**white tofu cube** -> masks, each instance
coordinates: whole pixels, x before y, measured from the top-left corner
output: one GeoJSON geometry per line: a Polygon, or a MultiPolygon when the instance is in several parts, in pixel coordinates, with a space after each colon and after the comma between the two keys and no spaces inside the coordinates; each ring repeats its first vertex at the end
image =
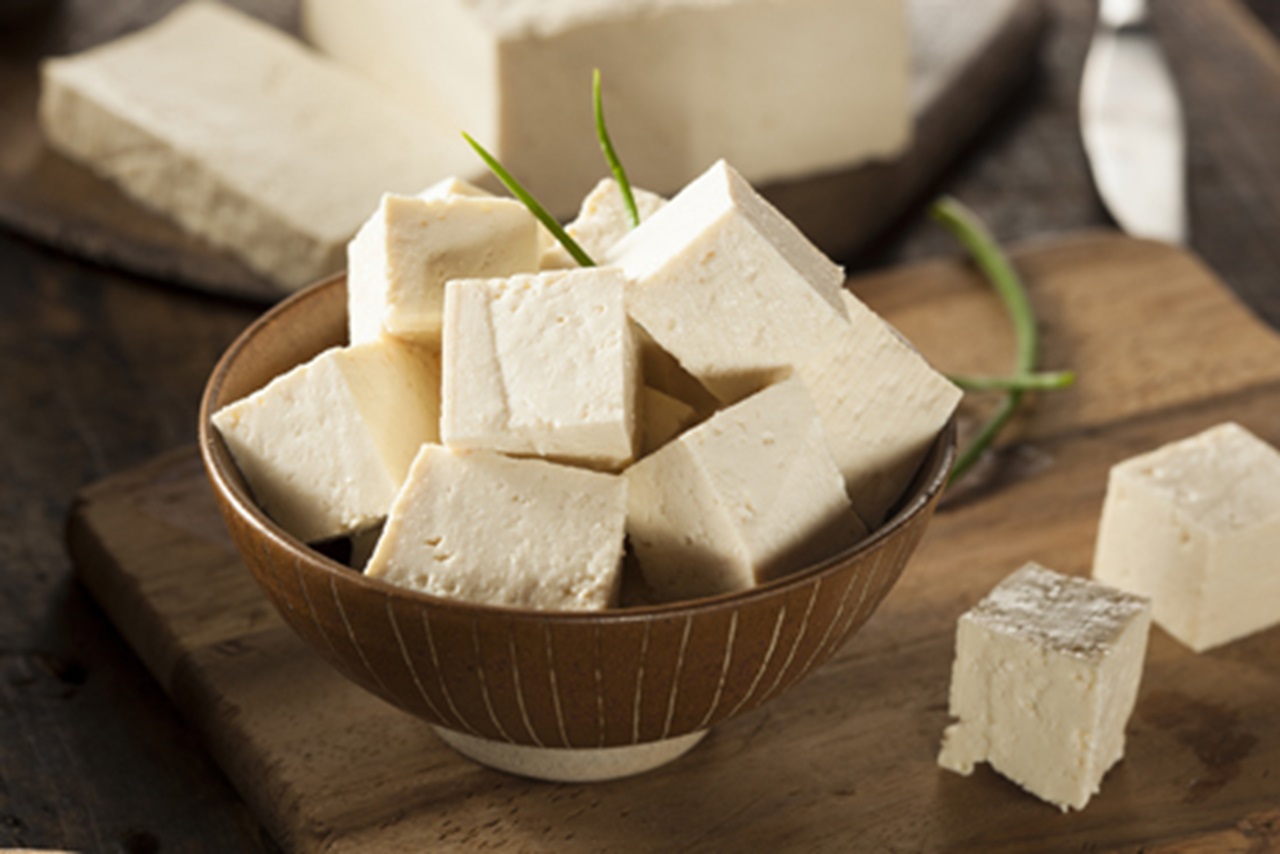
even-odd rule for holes
{"type": "Polygon", "coordinates": [[[470,0],[307,0],[302,5],[302,31],[314,45],[400,94],[417,109],[446,116],[484,142],[558,216],[567,217],[600,175],[601,160],[592,129],[590,82],[593,68],[601,68],[611,133],[633,181],[664,193],[671,193],[717,157],[728,157],[755,182],[812,174],[901,151],[910,137],[910,71],[907,16],[903,0],[727,0],[721,3],[704,0],[562,0],[558,2],[477,2],[470,0]]]}
{"type": "Polygon", "coordinates": [[[986,761],[999,773],[1064,811],[1083,808],[1099,788],[1104,775],[1124,754],[1125,726],[1136,702],[1151,617],[1149,600],[1087,580],[1062,575],[1030,562],[1003,581],[959,620],[950,695],[950,714],[959,720],[946,729],[938,762],[943,767],[968,776],[976,763],[986,761]]]}
{"type": "Polygon", "coordinates": [[[1098,580],[1152,598],[1155,622],[1197,653],[1276,625],[1280,616],[1280,452],[1236,423],[1226,423],[1118,464],[1111,469],[1094,558],[1093,574],[1098,580]]]}
{"type": "Polygon", "coordinates": [[[279,376],[257,392],[222,408],[211,417],[260,506],[282,527],[301,540],[315,542],[369,528],[385,517],[421,444],[438,439],[440,366],[435,352],[386,338],[376,342],[326,350],[309,362],[279,376]]]}
{"type": "Polygon", "coordinates": [[[742,590],[823,560],[865,536],[867,530],[850,505],[839,472],[827,450],[816,412],[802,382],[793,378],[776,384],[719,413],[635,464],[624,473],[629,484],[628,534],[647,583],[661,599],[674,600],[742,590]]]}
{"type": "Polygon", "coordinates": [[[348,330],[352,344],[372,340],[385,333],[426,343],[439,343],[441,333],[445,282],[455,278],[501,276],[537,270],[542,248],[538,222],[520,202],[510,199],[450,192],[458,187],[452,181],[430,188],[419,196],[384,195],[379,206],[348,247],[348,330]]]}
{"type": "Polygon", "coordinates": [[[626,507],[626,482],[620,477],[537,460],[514,459],[487,452],[456,453],[431,443],[423,447],[394,506],[365,574],[409,589],[468,602],[545,610],[599,610],[615,604],[619,590],[626,507]]]}
{"type": "MultiPolygon", "coordinates": [[[[620,187],[613,178],[601,180],[583,201],[576,218],[564,228],[593,261],[601,262],[610,248],[633,228],[620,187]]],[[[559,242],[554,240],[544,251],[541,265],[543,269],[562,269],[576,267],[578,263],[559,242]]],[[[632,192],[638,214],[642,222],[667,203],[665,198],[634,186],[632,192]]]]}
{"type": "Polygon", "coordinates": [[[534,455],[606,469],[619,469],[634,458],[638,362],[624,303],[624,280],[618,269],[597,267],[491,279],[454,280],[447,284],[443,366],[444,372],[441,432],[444,443],[455,449],[486,449],[521,455],[534,455]]]}
{"type": "Polygon", "coordinates": [[[143,205],[173,218],[183,228],[240,257],[248,266],[290,290],[342,269],[345,245],[386,191],[410,192],[443,174],[476,168],[474,156],[452,128],[404,106],[381,89],[271,27],[222,3],[192,2],[183,5],[154,26],[75,56],[47,60],[43,65],[39,115],[44,134],[51,146],[110,180],[143,205]]]}
{"type": "Polygon", "coordinates": [[[850,317],[850,325],[830,347],[799,363],[795,370],[809,388],[826,433],[828,444],[844,477],[853,507],[872,529],[884,520],[888,511],[903,494],[928,449],[961,400],[962,391],[932,367],[892,327],[846,290],[844,302],[850,317]]]}
{"type": "Polygon", "coordinates": [[[606,258],[634,280],[628,288],[628,307],[633,318],[654,340],[724,403],[736,401],[782,376],[792,366],[829,347],[848,327],[847,313],[840,296],[844,274],[722,160],[682,190],[674,199],[615,245],[606,258]]]}
{"type": "Polygon", "coordinates": [[[691,406],[658,390],[646,386],[640,389],[641,437],[641,455],[649,455],[682,433],[697,421],[697,414],[691,406]]]}

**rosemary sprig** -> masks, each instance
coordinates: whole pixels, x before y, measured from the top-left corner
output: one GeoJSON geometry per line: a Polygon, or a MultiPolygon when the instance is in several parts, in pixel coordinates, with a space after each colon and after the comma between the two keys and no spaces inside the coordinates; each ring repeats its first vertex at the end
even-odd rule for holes
{"type": "Polygon", "coordinates": [[[629,179],[612,143],[606,124],[603,109],[601,87],[601,75],[598,68],[593,70],[593,107],[597,137],[604,157],[621,192],[630,223],[633,228],[640,224],[640,217],[629,179]]]}
{"type": "Polygon", "coordinates": [[[549,213],[490,152],[464,131],[462,136],[496,176],[513,195],[527,207],[530,211],[550,232],[582,267],[595,267],[595,262],[549,213]]]}
{"type": "Polygon", "coordinates": [[[999,409],[984,425],[956,462],[949,483],[957,482],[981,456],[1015,414],[1026,392],[1046,388],[1062,388],[1074,382],[1074,373],[1068,371],[1043,374],[1035,373],[1039,350],[1039,338],[1035,317],[1022,281],[998,245],[977,217],[957,200],[943,196],[931,206],[931,215],[961,242],[998,294],[1013,325],[1016,347],[1016,355],[1013,375],[1002,378],[956,378],[952,379],[976,381],[977,386],[1005,390],[1006,396],[999,409]]]}

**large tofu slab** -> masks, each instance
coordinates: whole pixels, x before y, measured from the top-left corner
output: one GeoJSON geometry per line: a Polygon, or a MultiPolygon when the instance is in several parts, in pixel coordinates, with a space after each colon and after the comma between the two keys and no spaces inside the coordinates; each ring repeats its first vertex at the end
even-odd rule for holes
{"type": "Polygon", "coordinates": [[[834,457],[843,475],[854,507],[867,524],[875,528],[903,493],[923,459],[925,452],[951,416],[963,396],[961,390],[933,368],[892,327],[846,290],[843,298],[851,323],[832,345],[796,365],[796,372],[810,389],[834,457]]]}
{"type": "Polygon", "coordinates": [[[276,378],[260,390],[219,410],[212,418],[260,506],[276,521],[300,540],[315,542],[367,529],[385,517],[421,444],[438,439],[440,365],[435,352],[388,338],[348,348],[333,348],[276,378]]]}
{"type": "Polygon", "coordinates": [[[540,456],[607,469],[620,469],[634,457],[639,367],[624,300],[625,279],[615,268],[585,268],[493,279],[451,280],[446,286],[443,367],[442,440],[452,448],[494,450],[519,455],[540,456]]]}
{"type": "Polygon", "coordinates": [[[452,132],[407,109],[361,77],[312,52],[280,32],[221,3],[193,2],[183,6],[153,27],[75,56],[47,61],[42,68],[40,120],[50,145],[115,183],[142,204],[173,218],[185,229],[234,254],[285,289],[296,288],[343,268],[345,245],[387,191],[412,192],[445,174],[474,168],[474,157],[452,132]]]}
{"type": "Polygon", "coordinates": [[[776,384],[719,413],[633,465],[625,474],[629,487],[628,534],[647,583],[661,600],[674,600],[742,590],[822,560],[865,536],[867,530],[848,502],[841,477],[827,449],[817,415],[801,380],[792,378],[776,384]]]}
{"type": "Polygon", "coordinates": [[[1004,776],[1064,811],[1083,808],[1099,789],[1103,776],[1123,755],[1126,723],[1134,707],[1142,671],[1151,615],[1150,601],[1088,580],[1065,576],[1030,562],[1003,581],[959,620],[950,694],[950,714],[959,720],[947,728],[938,760],[941,766],[968,776],[978,762],[985,761],[1004,776]]]}
{"type": "Polygon", "coordinates": [[[626,504],[626,483],[620,477],[537,460],[514,459],[486,452],[455,453],[438,445],[426,445],[416,459],[365,572],[369,576],[434,595],[483,604],[547,610],[599,610],[616,604],[620,581],[626,504]]]}
{"type": "Polygon", "coordinates": [[[848,328],[847,312],[841,297],[844,274],[723,160],[718,162],[613,247],[606,259],[634,280],[628,291],[628,307],[634,320],[665,350],[724,403],[733,402],[765,386],[802,361],[831,346],[848,328]]]}
{"type": "Polygon", "coordinates": [[[1110,472],[1092,571],[1097,580],[1152,598],[1155,621],[1197,653],[1280,623],[1280,452],[1239,425],[1229,422],[1117,464],[1110,472]]]}
{"type": "Polygon", "coordinates": [[[418,108],[447,114],[484,143],[559,216],[568,217],[600,175],[600,156],[592,131],[590,80],[593,67],[602,70],[611,133],[634,182],[668,195],[719,156],[733,161],[754,182],[778,181],[894,154],[904,148],[910,132],[907,16],[902,0],[563,0],[559,2],[506,2],[496,0],[304,0],[303,33],[321,49],[400,92],[418,108]]]}

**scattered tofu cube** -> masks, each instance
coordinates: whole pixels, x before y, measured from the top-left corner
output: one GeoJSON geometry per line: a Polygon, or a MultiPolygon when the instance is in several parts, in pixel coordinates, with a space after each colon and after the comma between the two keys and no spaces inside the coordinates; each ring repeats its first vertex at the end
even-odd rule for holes
{"type": "Polygon", "coordinates": [[[640,393],[641,431],[641,456],[651,454],[694,424],[698,420],[696,411],[687,404],[660,391],[646,386],[641,388],[640,393]]]}
{"type": "Polygon", "coordinates": [[[482,604],[549,610],[600,610],[617,603],[626,511],[626,482],[620,477],[532,459],[515,459],[488,452],[456,453],[436,444],[424,445],[392,509],[383,533],[366,569],[366,575],[429,594],[482,604]]]}
{"type": "Polygon", "coordinates": [[[1236,423],[1229,422],[1117,464],[1111,469],[1101,519],[1093,567],[1095,579],[1152,598],[1155,622],[1197,653],[1280,624],[1280,452],[1236,423]]]}
{"type": "Polygon", "coordinates": [[[521,203],[512,199],[453,192],[458,187],[449,180],[416,196],[384,195],[378,208],[350,244],[348,254],[348,318],[351,343],[370,341],[385,333],[425,343],[439,343],[441,333],[445,282],[457,278],[499,276],[536,271],[543,246],[537,221],[521,203]]]}
{"type": "Polygon", "coordinates": [[[625,474],[629,487],[628,535],[646,580],[657,596],[667,601],[746,589],[824,559],[864,537],[867,530],[850,505],[841,476],[826,446],[817,414],[802,381],[792,378],[778,383],[722,411],[629,468],[625,474]]]}
{"type": "MultiPolygon", "coordinates": [[[[604,258],[609,249],[633,228],[620,187],[613,178],[601,180],[583,201],[577,217],[565,227],[566,231],[593,260],[599,261],[604,258]]],[[[558,241],[553,241],[543,252],[542,269],[562,269],[576,267],[578,263],[558,241]]],[[[632,191],[639,219],[643,221],[667,203],[663,197],[633,186],[632,191]]]]}
{"type": "Polygon", "coordinates": [[[663,348],[720,400],[731,404],[779,378],[794,365],[828,348],[848,327],[847,311],[840,296],[844,279],[842,269],[830,261],[723,160],[718,162],[613,247],[606,259],[633,280],[628,289],[628,307],[634,320],[663,348]]]}
{"type": "Polygon", "coordinates": [[[871,528],[878,526],[909,484],[929,447],[961,401],[962,391],[936,370],[893,328],[846,290],[844,300],[851,323],[830,347],[797,364],[796,372],[809,388],[823,424],[831,452],[844,477],[853,507],[871,528]]]}
{"type": "Polygon", "coordinates": [[[1103,776],[1124,754],[1125,726],[1134,706],[1142,670],[1151,615],[1150,601],[1085,579],[1072,578],[1030,562],[1003,581],[959,620],[950,694],[950,714],[959,720],[947,728],[938,760],[940,766],[967,776],[977,762],[987,761],[997,772],[1062,810],[1082,809],[1099,789],[1103,776]]]}
{"type": "Polygon", "coordinates": [[[568,217],[600,175],[600,153],[593,136],[589,80],[594,67],[602,70],[611,135],[637,184],[671,193],[720,155],[740,165],[752,181],[764,182],[814,174],[903,151],[909,139],[911,122],[908,20],[904,0],[808,0],[802,3],[749,0],[494,2],[470,0],[304,0],[301,19],[304,36],[323,51],[403,96],[405,103],[433,115],[444,115],[482,141],[557,217],[568,217]]]}
{"type": "Polygon", "coordinates": [[[332,348],[275,379],[258,391],[222,408],[211,417],[261,508],[292,535],[311,543],[367,529],[385,517],[422,443],[438,440],[440,364],[435,352],[388,338],[347,348],[332,348]]]}
{"type": "Polygon", "coordinates": [[[44,134],[51,146],[110,180],[143,205],[173,218],[181,227],[238,256],[253,269],[279,284],[284,293],[342,269],[345,245],[385,191],[411,191],[444,173],[474,168],[474,157],[450,125],[439,125],[398,102],[368,80],[311,51],[283,33],[222,3],[191,1],[151,27],[75,56],[47,60],[43,65],[39,115],[44,134]]]}
{"type": "Polygon", "coordinates": [[[446,289],[443,364],[442,440],[453,449],[482,449],[534,456],[614,470],[629,464],[635,450],[638,361],[625,306],[624,278],[616,268],[595,267],[515,276],[504,279],[464,279],[449,282],[446,289]]]}

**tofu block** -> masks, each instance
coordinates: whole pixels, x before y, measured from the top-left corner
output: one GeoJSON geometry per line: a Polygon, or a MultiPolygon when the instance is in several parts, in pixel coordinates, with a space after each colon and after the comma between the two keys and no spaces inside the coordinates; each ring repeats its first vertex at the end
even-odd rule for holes
{"type": "Polygon", "coordinates": [[[626,507],[626,482],[620,477],[537,460],[511,458],[488,452],[456,453],[436,444],[423,446],[392,509],[383,534],[366,569],[366,575],[429,594],[483,604],[546,610],[600,610],[615,604],[619,590],[626,507]]]}
{"type": "Polygon", "coordinates": [[[606,259],[634,280],[628,291],[628,307],[635,322],[722,402],[732,403],[773,382],[795,365],[831,346],[848,328],[847,312],[841,297],[844,272],[827,258],[723,160],[718,162],[613,247],[606,259]]]}
{"type": "Polygon", "coordinates": [[[175,220],[181,227],[230,252],[288,291],[342,269],[345,245],[387,191],[411,192],[444,174],[476,169],[474,157],[453,131],[400,104],[366,79],[311,51],[279,31],[221,3],[191,1],[150,28],[71,57],[47,60],[43,65],[39,118],[49,145],[115,183],[138,202],[175,220]]]}
{"type": "MultiPolygon", "coordinates": [[[[565,227],[566,231],[592,259],[598,262],[605,257],[607,251],[633,228],[620,187],[613,178],[601,180],[583,201],[576,218],[565,227]]],[[[544,251],[541,265],[543,269],[565,269],[579,266],[577,262],[559,242],[553,239],[544,251]]],[[[632,192],[638,214],[642,222],[667,203],[666,198],[639,188],[633,187],[632,192]]]]}
{"type": "Polygon", "coordinates": [[[601,156],[592,133],[590,86],[592,68],[601,68],[611,135],[635,183],[669,195],[719,156],[735,162],[753,182],[766,182],[816,173],[904,151],[910,135],[910,77],[907,16],[903,0],[715,0],[564,0],[560,2],[476,2],[472,0],[303,0],[302,32],[317,47],[397,92],[418,109],[451,116],[455,125],[484,142],[558,217],[568,217],[600,175],[601,156]]]}
{"type": "Polygon", "coordinates": [[[842,473],[855,511],[873,528],[879,525],[910,483],[931,443],[948,421],[962,398],[962,391],[936,370],[908,343],[892,327],[846,290],[844,301],[851,323],[832,346],[799,363],[795,370],[809,388],[823,424],[829,447],[842,473]]]}
{"type": "Polygon", "coordinates": [[[438,344],[442,332],[445,282],[457,278],[502,276],[537,270],[543,247],[537,221],[519,201],[455,191],[459,188],[448,180],[416,196],[384,195],[377,209],[351,242],[348,251],[348,318],[351,343],[370,341],[385,333],[420,342],[438,344]]]}
{"type": "Polygon", "coordinates": [[[433,351],[386,338],[376,342],[326,350],[309,362],[279,376],[257,392],[221,408],[211,417],[262,509],[291,534],[305,542],[315,542],[368,529],[385,517],[422,443],[438,440],[440,393],[440,360],[433,351]]]}
{"type": "Polygon", "coordinates": [[[720,408],[720,402],[669,353],[654,341],[644,328],[633,322],[632,329],[640,355],[641,373],[644,385],[682,402],[693,409],[699,420],[704,419],[720,408]]]}
{"type": "Polygon", "coordinates": [[[660,391],[647,387],[642,387],[640,393],[641,431],[641,456],[651,454],[694,424],[698,420],[696,411],[687,404],[660,391]]]}
{"type": "Polygon", "coordinates": [[[1150,601],[1088,580],[1062,575],[1030,562],[1003,581],[959,620],[950,694],[950,714],[959,720],[946,729],[938,762],[943,767],[967,776],[978,762],[987,761],[997,772],[1064,811],[1083,808],[1099,789],[1104,774],[1124,755],[1125,725],[1134,707],[1142,670],[1151,616],[1150,601]]]}
{"type": "Polygon", "coordinates": [[[802,382],[794,378],[780,382],[719,413],[633,465],[624,473],[629,485],[627,532],[648,586],[663,600],[691,598],[746,589],[823,560],[864,537],[867,530],[850,505],[838,470],[827,449],[815,409],[802,382]]]}
{"type": "Polygon", "coordinates": [[[598,267],[513,276],[505,279],[467,279],[450,281],[446,289],[443,363],[442,440],[453,449],[485,449],[519,455],[540,456],[614,471],[628,464],[635,454],[638,361],[624,302],[624,280],[618,269],[598,267]]]}
{"type": "Polygon", "coordinates": [[[1280,624],[1280,452],[1239,425],[1229,422],[1120,463],[1111,468],[1092,568],[1095,579],[1152,598],[1155,622],[1194,651],[1201,652],[1280,624]]]}

